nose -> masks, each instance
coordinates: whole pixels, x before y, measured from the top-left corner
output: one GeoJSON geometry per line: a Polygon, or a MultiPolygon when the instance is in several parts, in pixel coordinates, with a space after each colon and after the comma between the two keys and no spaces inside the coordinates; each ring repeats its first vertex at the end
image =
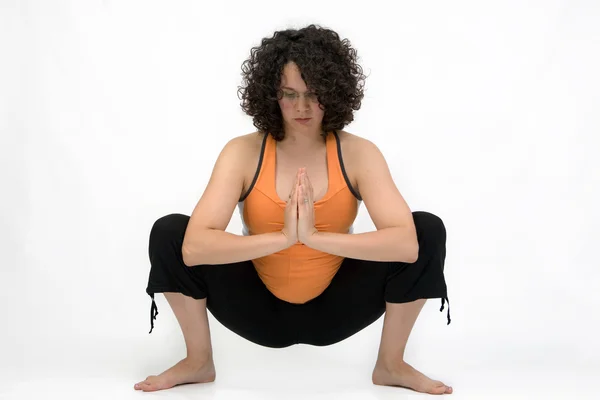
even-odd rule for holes
{"type": "Polygon", "coordinates": [[[309,103],[309,101],[304,97],[306,96],[299,96],[297,100],[296,101],[296,105],[297,111],[306,110],[310,108],[309,103]]]}

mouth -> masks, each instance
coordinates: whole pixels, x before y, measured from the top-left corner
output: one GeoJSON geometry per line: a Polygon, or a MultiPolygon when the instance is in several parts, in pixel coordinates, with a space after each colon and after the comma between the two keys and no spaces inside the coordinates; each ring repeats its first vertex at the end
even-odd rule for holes
{"type": "Polygon", "coordinates": [[[312,118],[295,118],[296,121],[305,122],[310,120],[312,118]]]}

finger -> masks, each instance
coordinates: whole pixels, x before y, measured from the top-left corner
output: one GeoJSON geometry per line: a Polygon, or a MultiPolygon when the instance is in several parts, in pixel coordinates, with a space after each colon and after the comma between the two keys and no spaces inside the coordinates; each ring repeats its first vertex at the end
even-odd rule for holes
{"type": "Polygon", "coordinates": [[[310,180],[307,174],[306,177],[306,183],[308,190],[310,194],[311,200],[314,194],[314,189],[310,180]]]}
{"type": "Polygon", "coordinates": [[[295,200],[298,194],[298,184],[295,184],[293,188],[292,189],[292,196],[295,200]]]}
{"type": "Polygon", "coordinates": [[[295,185],[291,196],[291,200],[292,204],[296,204],[297,202],[297,185],[295,185]]]}
{"type": "Polygon", "coordinates": [[[311,184],[310,180],[307,174],[305,174],[305,184],[308,190],[309,189],[310,191],[311,184]]]}
{"type": "Polygon", "coordinates": [[[309,202],[312,198],[313,194],[313,189],[307,174],[305,174],[304,177],[304,183],[306,191],[306,194],[309,199],[309,202]]]}
{"type": "Polygon", "coordinates": [[[303,186],[299,186],[298,198],[298,202],[301,207],[304,203],[305,193],[303,186]]]}
{"type": "Polygon", "coordinates": [[[298,176],[297,176],[292,188],[290,195],[290,198],[294,197],[295,193],[296,194],[299,183],[298,176]]]}
{"type": "Polygon", "coordinates": [[[307,174],[306,176],[306,181],[308,186],[311,187],[312,187],[312,182],[311,182],[309,177],[308,176],[307,174]]]}
{"type": "Polygon", "coordinates": [[[301,191],[301,187],[299,187],[298,190],[296,198],[296,208],[299,216],[301,209],[301,196],[302,192],[301,191]]]}
{"type": "Polygon", "coordinates": [[[295,201],[295,205],[296,215],[299,216],[299,200],[300,192],[300,188],[298,185],[298,188],[296,192],[295,201]]]}

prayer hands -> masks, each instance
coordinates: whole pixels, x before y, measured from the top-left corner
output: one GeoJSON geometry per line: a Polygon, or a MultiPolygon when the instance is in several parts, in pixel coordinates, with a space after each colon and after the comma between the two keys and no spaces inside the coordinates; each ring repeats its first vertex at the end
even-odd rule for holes
{"type": "Polygon", "coordinates": [[[314,216],[314,207],[313,188],[306,172],[306,168],[301,168],[299,179],[297,194],[298,217],[297,230],[297,235],[300,242],[305,244],[309,240],[311,236],[318,233],[318,231],[315,227],[314,216]]]}

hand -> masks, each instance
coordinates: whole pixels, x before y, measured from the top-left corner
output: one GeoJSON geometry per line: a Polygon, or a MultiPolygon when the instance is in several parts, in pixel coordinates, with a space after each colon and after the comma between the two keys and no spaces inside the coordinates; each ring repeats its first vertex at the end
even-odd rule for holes
{"type": "Polygon", "coordinates": [[[298,222],[298,212],[297,195],[299,184],[300,171],[299,169],[294,179],[294,183],[288,200],[286,206],[284,216],[284,226],[281,232],[287,237],[287,248],[298,242],[297,228],[298,222]]]}
{"type": "Polygon", "coordinates": [[[302,243],[306,244],[310,237],[318,232],[314,225],[314,197],[313,188],[307,175],[305,168],[301,168],[301,172],[299,180],[300,181],[298,189],[298,198],[297,202],[298,206],[298,224],[297,228],[298,232],[298,240],[302,243]]]}

